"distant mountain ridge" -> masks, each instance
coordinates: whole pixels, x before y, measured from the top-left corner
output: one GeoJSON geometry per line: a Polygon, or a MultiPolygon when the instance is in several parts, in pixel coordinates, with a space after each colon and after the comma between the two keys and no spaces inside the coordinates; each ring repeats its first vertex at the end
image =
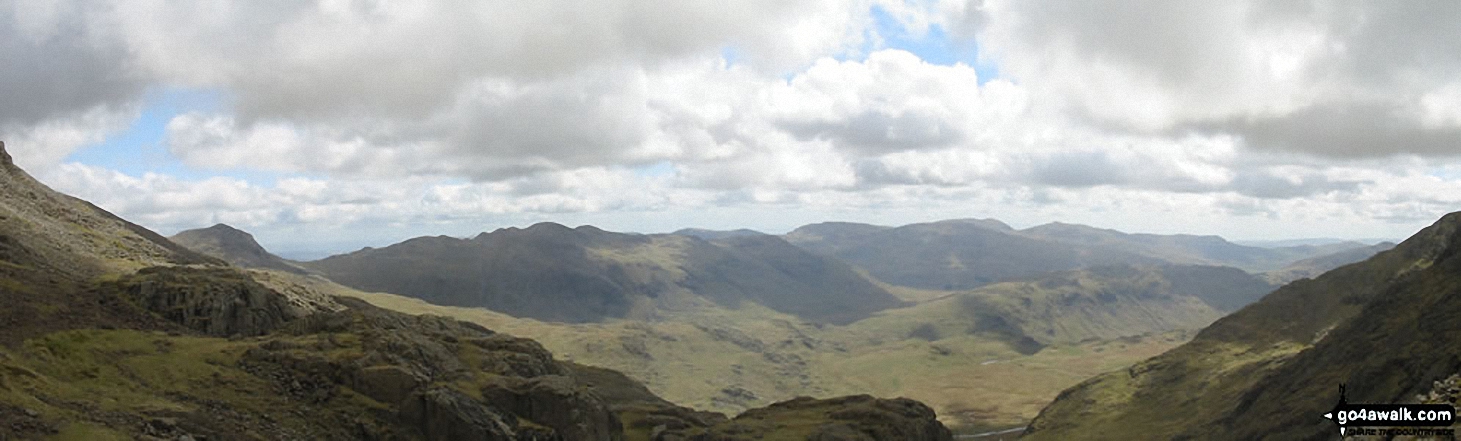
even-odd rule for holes
{"type": "Polygon", "coordinates": [[[813,224],[796,229],[783,237],[790,242],[816,252],[845,260],[886,283],[923,289],[962,290],[1043,273],[1106,265],[1150,265],[1165,264],[1230,266],[1253,272],[1275,270],[1295,261],[1364,246],[1358,243],[1342,243],[1319,246],[1298,246],[1273,249],[1238,245],[1216,236],[1135,234],[1075,224],[1052,223],[1019,230],[993,219],[960,219],[892,227],[840,222],[813,224]]]}
{"type": "Polygon", "coordinates": [[[989,220],[953,220],[901,226],[893,228],[857,224],[833,223],[816,224],[796,229],[785,236],[788,241],[816,252],[836,257],[868,271],[870,275],[886,283],[925,289],[966,290],[1002,281],[1054,271],[1061,271],[1090,266],[1118,264],[1161,264],[1162,260],[1129,252],[1061,242],[1022,235],[1000,222],[989,220]]]}
{"type": "Polygon", "coordinates": [[[1265,278],[1276,285],[1282,285],[1299,279],[1316,277],[1335,268],[1365,260],[1379,253],[1393,248],[1397,245],[1392,242],[1382,242],[1373,245],[1349,249],[1333,253],[1296,261],[1282,268],[1264,273],[1265,278]]]}
{"type": "Polygon", "coordinates": [[[361,290],[393,292],[448,306],[480,306],[521,317],[570,322],[596,321],[608,318],[652,315],[655,308],[674,308],[704,301],[735,308],[745,301],[815,321],[845,323],[903,303],[840,262],[804,251],[769,235],[732,236],[713,242],[686,235],[647,235],[612,233],[590,226],[571,228],[553,223],[540,223],[524,229],[504,228],[466,240],[447,237],[420,237],[379,249],[369,249],[301,264],[338,282],[361,290]]]}

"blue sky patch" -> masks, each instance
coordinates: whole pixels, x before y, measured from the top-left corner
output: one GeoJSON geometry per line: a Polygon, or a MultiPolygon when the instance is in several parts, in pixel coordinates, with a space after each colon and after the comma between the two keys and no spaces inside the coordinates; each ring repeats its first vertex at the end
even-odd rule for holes
{"type": "Polygon", "coordinates": [[[999,76],[995,65],[979,62],[978,45],[973,41],[951,37],[941,25],[930,25],[926,32],[921,35],[915,35],[881,6],[872,6],[871,11],[875,24],[874,30],[882,39],[882,48],[872,47],[874,35],[868,35],[869,44],[861,51],[865,54],[881,48],[898,49],[911,52],[930,64],[949,66],[960,63],[974,67],[981,85],[999,76]]]}
{"type": "Polygon", "coordinates": [[[173,117],[190,112],[215,113],[226,110],[227,100],[221,91],[213,89],[169,88],[150,90],[143,96],[144,106],[138,118],[124,131],[112,134],[100,143],[84,147],[72,153],[65,161],[110,169],[132,176],[141,176],[149,172],[167,175],[183,180],[198,181],[213,177],[229,177],[243,180],[253,185],[271,186],[281,175],[275,172],[246,169],[224,170],[201,170],[187,165],[167,150],[166,142],[166,126],[173,117]]]}

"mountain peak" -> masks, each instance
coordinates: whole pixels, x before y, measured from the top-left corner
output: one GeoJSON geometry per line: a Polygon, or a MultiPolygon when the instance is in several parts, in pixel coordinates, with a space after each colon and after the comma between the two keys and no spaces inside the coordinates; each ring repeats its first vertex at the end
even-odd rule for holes
{"type": "Polygon", "coordinates": [[[573,229],[562,224],[549,221],[535,223],[524,230],[527,231],[533,232],[544,231],[556,231],[560,232],[565,231],[570,231],[573,229]]]}
{"type": "Polygon", "coordinates": [[[5,145],[3,141],[0,141],[0,165],[12,165],[12,158],[5,149],[5,145]]]}
{"type": "Polygon", "coordinates": [[[222,234],[248,237],[250,241],[254,240],[252,235],[244,231],[223,223],[219,223],[212,226],[200,230],[210,232],[216,234],[222,234]]]}
{"type": "Polygon", "coordinates": [[[263,246],[259,244],[252,234],[225,224],[219,223],[210,227],[183,231],[171,237],[172,241],[189,249],[224,260],[236,265],[247,268],[266,268],[298,273],[305,273],[302,269],[268,252],[263,246]]]}
{"type": "Polygon", "coordinates": [[[1012,227],[1000,220],[992,218],[979,219],[973,218],[966,218],[964,219],[956,219],[943,222],[946,222],[964,224],[977,226],[999,231],[1015,231],[1012,227]]]}

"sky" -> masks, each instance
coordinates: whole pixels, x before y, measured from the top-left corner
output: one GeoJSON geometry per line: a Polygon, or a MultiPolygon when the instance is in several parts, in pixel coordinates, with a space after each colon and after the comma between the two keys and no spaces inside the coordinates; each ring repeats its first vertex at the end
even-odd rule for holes
{"type": "Polygon", "coordinates": [[[1044,0],[624,0],[582,1],[200,0],[0,0],[0,136],[18,164],[45,183],[164,234],[223,222],[252,232],[271,251],[302,256],[380,246],[421,235],[463,235],[544,221],[650,234],[688,227],[785,232],[800,225],[832,220],[894,225],[954,218],[996,218],[1021,228],[1060,220],[1132,232],[1218,234],[1231,239],[1405,238],[1461,204],[1461,2],[1044,0]]]}

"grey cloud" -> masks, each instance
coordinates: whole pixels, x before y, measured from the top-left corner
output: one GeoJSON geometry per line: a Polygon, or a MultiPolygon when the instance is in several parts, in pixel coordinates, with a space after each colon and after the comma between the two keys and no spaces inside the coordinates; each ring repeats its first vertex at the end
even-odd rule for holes
{"type": "Polygon", "coordinates": [[[225,87],[235,91],[241,119],[260,118],[328,119],[372,115],[420,119],[449,104],[460,89],[481,77],[537,82],[607,65],[622,64],[652,65],[698,52],[715,51],[728,44],[743,46],[746,61],[785,55],[755,48],[785,46],[791,24],[823,5],[813,1],[763,1],[739,2],[660,0],[625,0],[602,2],[541,1],[528,4],[506,1],[464,2],[418,2],[390,5],[356,1],[339,10],[300,2],[236,2],[221,8],[214,4],[173,3],[162,8],[123,2],[129,40],[143,49],[140,58],[164,76],[225,87]],[[203,15],[210,20],[187,19],[203,15]]]}
{"type": "Polygon", "coordinates": [[[1311,12],[1322,17],[1332,34],[1347,48],[1336,64],[1347,74],[1359,78],[1364,83],[1381,87],[1412,81],[1453,81],[1461,70],[1461,29],[1461,3],[1446,1],[1394,2],[1366,2],[1351,1],[1337,3],[1311,12]]]}
{"type": "MultiPolygon", "coordinates": [[[[1354,157],[1408,154],[1447,156],[1461,152],[1461,128],[1429,129],[1418,126],[1417,97],[1461,79],[1461,2],[1266,2],[1191,2],[1111,0],[1072,2],[1034,0],[1011,3],[985,27],[999,30],[1001,72],[1020,77],[1032,87],[1060,86],[1069,78],[1084,78],[1065,85],[1076,89],[1057,91],[1080,100],[1081,88],[1116,88],[1127,84],[1107,84],[1091,72],[1119,73],[1117,83],[1158,84],[1160,97],[1140,96],[1153,103],[1176,103],[1165,128],[1180,132],[1196,128],[1209,134],[1243,136],[1251,147],[1262,150],[1285,150],[1321,156],[1354,157]],[[1304,51],[1290,78],[1273,73],[1283,62],[1256,58],[1244,49],[1253,44],[1299,45],[1304,51]],[[1266,40],[1290,35],[1295,40],[1266,40]]],[[[1151,131],[1152,115],[1132,116],[1105,112],[1106,102],[1077,102],[1072,114],[1101,127],[1128,132],[1151,131]]],[[[1265,52],[1259,57],[1284,57],[1283,52],[1265,52]]]]}
{"type": "Polygon", "coordinates": [[[862,155],[873,155],[901,151],[943,148],[960,142],[966,138],[962,130],[940,117],[916,112],[893,114],[881,111],[868,110],[838,122],[816,121],[782,121],[778,123],[782,128],[802,140],[819,139],[830,140],[841,148],[862,155]]]}
{"type": "Polygon", "coordinates": [[[1376,104],[1338,103],[1312,106],[1288,114],[1268,117],[1236,117],[1222,121],[1195,123],[1188,128],[1209,134],[1235,134],[1241,136],[1248,147],[1259,150],[1300,152],[1325,156],[1352,157],[1374,157],[1408,153],[1436,156],[1461,156],[1461,128],[1452,127],[1436,128],[1424,127],[1420,121],[1397,106],[1376,104]]]}
{"type": "Polygon", "coordinates": [[[1030,181],[1034,183],[1059,187],[1071,187],[1075,188],[1105,185],[1122,185],[1132,181],[1130,168],[1136,164],[1122,164],[1115,161],[1103,152],[1095,151],[1059,153],[1033,164],[1028,172],[1030,181]]]}
{"type": "Polygon", "coordinates": [[[879,158],[866,158],[853,162],[853,170],[857,180],[857,186],[864,189],[875,188],[892,185],[924,185],[946,187],[950,187],[967,184],[963,179],[938,176],[925,170],[903,168],[891,166],[879,158]]]}
{"type": "MultiPolygon", "coordinates": [[[[1228,42],[1217,35],[1224,25],[1224,15],[1237,13],[1234,9],[1240,6],[1229,2],[1180,2],[1156,0],[1107,0],[1072,2],[1036,0],[1013,3],[1020,24],[1014,37],[1030,47],[1066,49],[1088,59],[1139,67],[1146,74],[1158,76],[1163,82],[1179,87],[1197,82],[1225,61],[1226,54],[1231,53],[1228,42]]],[[[1059,75],[1082,75],[1082,72],[1066,72],[1059,75]]],[[[1023,53],[1010,56],[1028,56],[1023,53]]]]}
{"type": "Polygon", "coordinates": [[[1246,171],[1239,173],[1227,188],[1243,195],[1264,199],[1291,199],[1335,192],[1354,193],[1366,182],[1358,181],[1335,181],[1318,174],[1307,174],[1300,176],[1282,176],[1269,171],[1246,171]],[[1296,178],[1296,182],[1289,178],[1296,178]]]}
{"type": "Polygon", "coordinates": [[[470,165],[472,169],[493,169],[488,162],[512,166],[552,169],[577,167],[609,163],[623,164],[650,161],[660,158],[633,158],[633,149],[642,144],[651,129],[642,88],[636,75],[609,75],[566,84],[558,83],[543,87],[527,87],[524,92],[504,95],[490,94],[471,100],[451,119],[448,156],[470,165]]]}
{"type": "Polygon", "coordinates": [[[0,126],[26,126],[76,113],[97,106],[120,106],[138,97],[146,85],[145,81],[132,71],[123,48],[112,45],[103,37],[96,36],[87,18],[76,5],[58,1],[46,3],[63,12],[56,15],[57,21],[41,29],[22,29],[19,9],[0,6],[0,61],[0,119],[0,126]]]}

